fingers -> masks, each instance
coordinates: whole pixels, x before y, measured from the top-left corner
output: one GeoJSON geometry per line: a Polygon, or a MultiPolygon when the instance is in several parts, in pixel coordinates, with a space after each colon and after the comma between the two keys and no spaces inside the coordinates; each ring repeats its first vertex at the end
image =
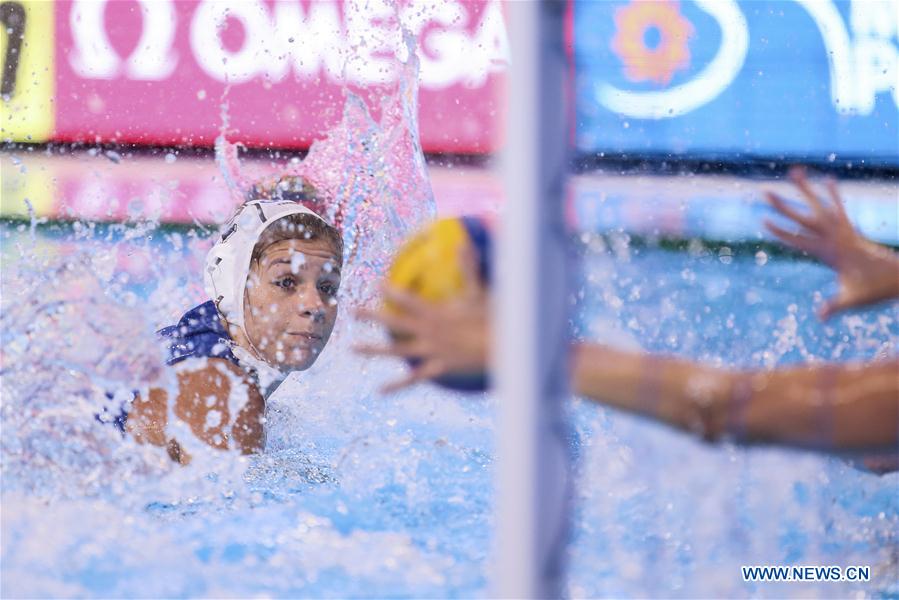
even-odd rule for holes
{"type": "Polygon", "coordinates": [[[414,374],[397,381],[385,385],[380,388],[380,393],[386,395],[395,393],[401,390],[421,382],[421,378],[414,374]]]}
{"type": "Polygon", "coordinates": [[[401,313],[395,313],[382,310],[375,310],[360,308],[355,313],[357,319],[382,325],[396,334],[414,334],[417,330],[417,319],[401,313]]]}
{"type": "Polygon", "coordinates": [[[411,293],[390,285],[382,285],[382,294],[386,302],[395,306],[398,310],[411,316],[421,315],[429,307],[426,301],[411,293]]]}
{"type": "Polygon", "coordinates": [[[766,192],[766,198],[774,209],[784,216],[809,230],[820,232],[820,225],[813,219],[799,213],[790,207],[783,198],[772,192],[766,192]]]}
{"type": "Polygon", "coordinates": [[[371,357],[378,357],[387,356],[391,357],[396,356],[395,351],[395,345],[357,344],[356,344],[352,346],[352,351],[355,353],[371,357]]]}
{"type": "Polygon", "coordinates": [[[786,244],[800,250],[812,254],[816,254],[817,247],[813,239],[799,234],[793,233],[783,229],[767,219],[764,223],[765,227],[776,237],[786,244]]]}
{"type": "Polygon", "coordinates": [[[836,181],[833,177],[827,177],[825,184],[832,201],[836,208],[837,213],[841,220],[848,223],[849,221],[836,181]]]}
{"type": "Polygon", "coordinates": [[[404,342],[396,342],[390,345],[360,344],[353,346],[353,351],[366,356],[377,357],[416,358],[425,354],[425,348],[415,340],[404,342]]]}
{"type": "Polygon", "coordinates": [[[829,319],[837,312],[830,302],[827,302],[818,309],[817,313],[819,320],[824,321],[829,319]]]}
{"type": "Polygon", "coordinates": [[[407,377],[395,382],[385,385],[381,390],[382,393],[387,394],[394,393],[415,384],[438,377],[446,373],[441,361],[433,360],[424,363],[410,373],[407,377]]]}
{"type": "Polygon", "coordinates": [[[818,311],[818,318],[823,321],[829,319],[834,315],[854,306],[854,303],[840,296],[836,296],[826,301],[818,311]]]}
{"type": "Polygon", "coordinates": [[[826,212],[820,200],[813,190],[809,181],[804,167],[798,166],[790,169],[789,173],[789,177],[814,209],[817,214],[823,214],[826,212]]]}
{"type": "Polygon", "coordinates": [[[467,241],[460,246],[458,254],[458,258],[463,277],[464,285],[464,297],[470,297],[477,294],[481,286],[480,277],[476,253],[472,243],[467,241]]]}

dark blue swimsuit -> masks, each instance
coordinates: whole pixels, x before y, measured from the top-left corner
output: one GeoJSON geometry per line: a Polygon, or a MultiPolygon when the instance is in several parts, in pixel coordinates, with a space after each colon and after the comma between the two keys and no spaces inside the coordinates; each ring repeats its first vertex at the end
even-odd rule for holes
{"type": "Polygon", "coordinates": [[[231,338],[221,322],[217,309],[212,301],[208,301],[186,312],[177,324],[162,329],[157,332],[160,337],[169,339],[169,356],[166,363],[172,365],[190,357],[196,357],[223,358],[235,364],[239,364],[230,347],[231,338]]]}
{"type": "MultiPolygon", "coordinates": [[[[168,343],[168,351],[167,365],[173,365],[190,357],[201,358],[223,358],[239,366],[238,360],[231,351],[231,338],[221,321],[217,309],[212,301],[208,301],[185,312],[177,324],[160,329],[157,334],[168,343]]],[[[111,423],[124,434],[127,417],[127,407],[122,406],[116,415],[115,409],[106,408],[95,417],[101,422],[111,423]]],[[[105,395],[111,400],[115,397],[108,391],[105,395]]],[[[137,395],[134,391],[132,398],[137,395]]]]}

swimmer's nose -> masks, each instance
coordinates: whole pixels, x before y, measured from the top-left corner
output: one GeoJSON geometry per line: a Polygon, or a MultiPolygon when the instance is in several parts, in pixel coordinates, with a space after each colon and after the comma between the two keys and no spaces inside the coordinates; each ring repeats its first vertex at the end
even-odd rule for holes
{"type": "Polygon", "coordinates": [[[326,313],[326,307],[320,296],[317,292],[312,292],[304,295],[299,301],[299,311],[301,316],[312,319],[314,321],[323,321],[326,313]]]}

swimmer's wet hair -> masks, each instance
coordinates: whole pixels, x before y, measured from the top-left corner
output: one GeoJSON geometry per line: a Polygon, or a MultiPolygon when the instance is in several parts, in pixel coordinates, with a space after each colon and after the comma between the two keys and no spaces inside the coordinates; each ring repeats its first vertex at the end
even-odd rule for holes
{"type": "Polygon", "coordinates": [[[267,228],[260,237],[253,249],[250,261],[257,261],[266,248],[281,241],[290,240],[317,240],[322,239],[326,240],[338,260],[342,263],[343,249],[342,239],[337,229],[325,223],[318,218],[308,214],[293,214],[279,219],[267,228]]]}
{"type": "MultiPolygon", "coordinates": [[[[263,232],[253,249],[251,261],[257,261],[265,249],[278,242],[288,240],[307,240],[326,239],[340,262],[343,258],[343,239],[338,229],[309,214],[292,214],[277,220],[263,232]]],[[[322,211],[325,203],[323,198],[315,188],[299,177],[287,176],[274,181],[256,183],[246,195],[247,201],[263,199],[280,200],[292,200],[318,212],[322,211]]]]}
{"type": "Polygon", "coordinates": [[[265,180],[255,183],[245,196],[247,201],[258,200],[292,200],[303,204],[318,212],[323,202],[323,198],[316,188],[299,176],[283,176],[277,179],[265,180]]]}

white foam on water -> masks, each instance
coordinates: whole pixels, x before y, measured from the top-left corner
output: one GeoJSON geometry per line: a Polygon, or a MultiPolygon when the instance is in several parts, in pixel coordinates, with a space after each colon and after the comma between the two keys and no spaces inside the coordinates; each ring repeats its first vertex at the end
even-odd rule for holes
{"type": "MultiPolygon", "coordinates": [[[[373,114],[363,99],[348,92],[341,123],[313,147],[305,161],[249,170],[224,134],[218,145],[220,161],[237,196],[257,177],[295,173],[307,177],[335,200],[328,214],[347,235],[347,265],[338,324],[330,343],[311,370],[291,377],[268,401],[266,452],[253,458],[191,444],[192,464],[177,467],[160,448],[141,446],[93,416],[139,388],[174,385],[153,332],[204,299],[199,270],[210,236],[164,231],[153,220],[106,227],[78,223],[63,239],[52,239],[33,223],[14,235],[3,229],[2,326],[2,597],[485,596],[492,528],[492,404],[488,395],[466,396],[423,385],[387,398],[376,390],[406,372],[400,361],[365,360],[351,353],[352,342],[384,335],[350,319],[348,308],[372,301],[373,288],[399,241],[435,212],[417,132],[417,58],[412,51],[399,62],[400,82],[373,114]],[[144,288],[137,291],[120,266],[123,256],[145,263],[144,288]]],[[[841,458],[778,450],[706,445],[682,434],[590,404],[573,402],[580,475],[570,557],[569,593],[573,596],[832,596],[897,594],[898,475],[880,477],[852,468],[841,458]],[[790,563],[872,565],[873,584],[748,585],[741,581],[739,565],[790,563]]],[[[579,335],[621,347],[679,353],[716,364],[760,367],[802,360],[840,360],[896,352],[896,310],[846,316],[822,327],[814,322],[810,299],[796,292],[831,285],[812,265],[790,265],[774,256],[746,261],[733,254],[707,256],[701,249],[672,261],[662,251],[640,253],[621,236],[611,240],[614,262],[598,247],[585,268],[586,284],[577,298],[586,316],[579,335]]],[[[116,153],[103,159],[105,169],[119,168],[129,157],[116,153]]]]}

